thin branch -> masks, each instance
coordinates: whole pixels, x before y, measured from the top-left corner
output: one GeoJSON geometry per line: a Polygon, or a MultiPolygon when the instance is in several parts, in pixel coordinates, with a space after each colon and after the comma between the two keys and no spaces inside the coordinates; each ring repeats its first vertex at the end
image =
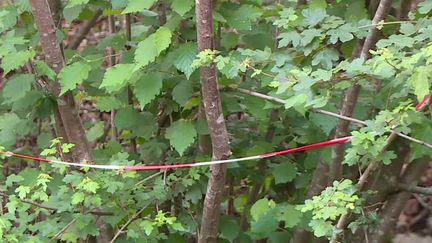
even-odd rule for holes
{"type": "MultiPolygon", "coordinates": [[[[236,88],[230,87],[230,89],[246,94],[267,100],[273,102],[281,104],[286,104],[285,100],[275,97],[249,90],[240,88],[236,88]]],[[[365,121],[350,117],[342,115],[328,111],[320,109],[311,109],[313,112],[322,114],[338,118],[342,120],[344,120],[355,123],[362,126],[366,126],[367,122],[365,121]]],[[[392,132],[401,137],[415,143],[425,146],[429,148],[432,148],[432,144],[425,142],[425,141],[414,138],[402,133],[398,132],[395,130],[391,130],[392,132]]]]}
{"type": "Polygon", "coordinates": [[[91,29],[97,22],[99,18],[102,14],[102,10],[97,10],[94,14],[94,16],[89,20],[83,23],[81,27],[75,35],[68,46],[66,47],[73,50],[77,49],[79,46],[91,29]]]}
{"type": "MultiPolygon", "coordinates": [[[[357,189],[358,191],[362,191],[369,177],[378,165],[379,160],[377,159],[373,159],[369,164],[365,171],[364,172],[360,177],[357,183],[357,189]]],[[[336,227],[337,230],[335,230],[331,240],[330,243],[336,243],[338,238],[339,232],[341,230],[345,229],[348,223],[348,213],[346,213],[341,216],[338,221],[336,227]]],[[[385,152],[395,139],[396,139],[397,135],[396,133],[391,133],[386,142],[386,144],[382,149],[380,153],[381,154],[385,152]]],[[[379,156],[375,157],[378,158],[379,156]]]]}
{"type": "Polygon", "coordinates": [[[428,195],[432,195],[432,187],[428,187],[414,186],[403,184],[399,184],[398,186],[400,189],[408,192],[421,194],[428,195]]]}
{"type": "MultiPolygon", "coordinates": [[[[34,206],[52,211],[52,212],[49,213],[55,214],[57,213],[58,209],[41,204],[28,200],[24,199],[20,199],[18,198],[21,202],[29,204],[34,206]]],[[[94,215],[103,216],[111,216],[115,213],[107,212],[91,211],[87,212],[94,215]]],[[[8,194],[0,191],[0,195],[9,199],[12,196],[8,194]]],[[[73,213],[80,213],[80,211],[73,211],[73,213]]]]}
{"type": "Polygon", "coordinates": [[[123,233],[125,228],[132,222],[136,219],[137,219],[140,214],[149,206],[147,205],[146,205],[137,212],[130,218],[129,219],[117,232],[111,240],[110,243],[114,243],[117,238],[123,233]]]}
{"type": "Polygon", "coordinates": [[[55,235],[48,241],[51,242],[58,238],[59,237],[78,219],[78,217],[77,217],[73,219],[65,226],[55,235]]]}

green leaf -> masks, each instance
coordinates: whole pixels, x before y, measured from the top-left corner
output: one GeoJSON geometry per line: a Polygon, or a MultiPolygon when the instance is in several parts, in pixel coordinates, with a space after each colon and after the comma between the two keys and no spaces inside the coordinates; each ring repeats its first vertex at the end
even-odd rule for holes
{"type": "Polygon", "coordinates": [[[8,80],[5,86],[3,91],[4,103],[9,104],[21,99],[25,97],[27,93],[31,89],[31,85],[35,80],[34,76],[30,74],[18,74],[20,75],[15,75],[12,79],[8,80]]]}
{"type": "Polygon", "coordinates": [[[91,66],[83,62],[75,62],[74,64],[68,65],[61,70],[58,76],[61,88],[61,92],[60,95],[61,95],[68,91],[73,90],[77,87],[75,86],[78,85],[88,78],[89,73],[91,69],[91,66]]]}
{"type": "Polygon", "coordinates": [[[28,195],[26,194],[30,193],[30,187],[21,185],[17,188],[16,188],[15,192],[18,193],[18,197],[21,199],[23,199],[28,195]]]}
{"type": "Polygon", "coordinates": [[[333,227],[331,223],[323,220],[312,220],[309,224],[310,227],[312,227],[314,234],[317,237],[330,236],[333,230],[333,227]]]}
{"type": "Polygon", "coordinates": [[[425,14],[429,13],[432,9],[432,1],[428,0],[424,1],[418,4],[419,8],[418,9],[419,13],[424,14],[425,14]]]}
{"type": "Polygon", "coordinates": [[[64,8],[63,11],[63,15],[65,19],[68,23],[72,23],[74,20],[78,18],[81,12],[82,12],[86,5],[76,5],[76,6],[64,8]]]}
{"type": "Polygon", "coordinates": [[[122,13],[123,14],[137,12],[144,11],[142,10],[148,9],[157,1],[155,0],[129,0],[127,6],[122,13]]]}
{"type": "Polygon", "coordinates": [[[355,31],[355,29],[351,24],[347,23],[335,29],[330,30],[328,33],[330,36],[330,43],[335,44],[336,44],[339,39],[342,42],[346,42],[351,40],[355,38],[354,37],[352,33],[350,33],[355,31]]]}
{"type": "Polygon", "coordinates": [[[35,67],[35,69],[38,75],[44,75],[48,77],[50,79],[54,81],[57,75],[54,70],[49,67],[44,61],[36,60],[34,61],[35,67]]]}
{"type": "Polygon", "coordinates": [[[147,236],[149,236],[152,232],[154,228],[153,224],[154,223],[148,220],[143,220],[139,225],[144,231],[147,236]]]}
{"type": "Polygon", "coordinates": [[[279,223],[275,214],[275,210],[270,210],[268,213],[259,218],[259,220],[253,220],[251,223],[251,234],[254,239],[262,239],[267,238],[272,234],[277,231],[279,224],[279,223]]]}
{"type": "Polygon", "coordinates": [[[429,78],[431,73],[431,68],[426,66],[421,66],[417,68],[416,68],[413,74],[410,78],[409,81],[411,85],[414,90],[414,93],[419,101],[423,100],[425,96],[429,94],[430,90],[429,78]]]}
{"type": "Polygon", "coordinates": [[[5,74],[9,73],[11,71],[23,66],[24,65],[31,59],[36,55],[34,54],[36,54],[34,50],[28,50],[24,51],[20,51],[18,52],[9,53],[2,58],[2,62],[1,66],[3,69],[5,74]]]}
{"type": "Polygon", "coordinates": [[[235,11],[229,16],[227,17],[227,21],[230,26],[238,30],[251,30],[252,28],[252,23],[257,21],[257,20],[262,14],[262,9],[252,5],[248,5],[244,4],[242,6],[235,11]]]}
{"type": "Polygon", "coordinates": [[[289,31],[291,32],[287,32],[280,34],[278,38],[280,38],[278,45],[278,49],[279,48],[285,47],[288,46],[291,42],[294,48],[298,46],[300,43],[302,37],[295,31],[289,31]]]}
{"type": "Polygon", "coordinates": [[[179,48],[174,51],[175,61],[174,59],[174,64],[177,69],[185,74],[188,79],[195,69],[192,65],[193,61],[195,60],[196,56],[198,53],[196,45],[193,43],[188,43],[181,45],[179,48]]]}
{"type": "Polygon", "coordinates": [[[149,73],[144,75],[140,78],[140,79],[136,81],[133,91],[135,96],[137,99],[140,105],[141,109],[145,109],[143,108],[149,103],[159,94],[161,89],[162,89],[163,82],[162,78],[159,74],[155,73],[149,73]]]}
{"type": "Polygon", "coordinates": [[[125,87],[127,83],[130,79],[132,77],[134,65],[132,64],[118,64],[106,70],[102,83],[101,82],[100,88],[104,88],[109,92],[114,92],[118,91],[124,87],[125,87]]]}
{"type": "Polygon", "coordinates": [[[278,207],[279,211],[278,212],[278,220],[280,221],[284,221],[285,223],[285,228],[292,228],[296,226],[301,221],[302,217],[302,213],[298,210],[297,211],[296,206],[291,205],[287,204],[288,205],[282,205],[278,207]]]}
{"type": "Polygon", "coordinates": [[[268,200],[266,197],[255,202],[253,206],[251,207],[250,211],[251,217],[252,215],[253,220],[257,221],[261,218],[260,217],[268,213],[271,209],[275,208],[276,205],[274,201],[272,200],[268,200]]]}
{"type": "Polygon", "coordinates": [[[171,38],[172,36],[171,32],[168,28],[164,27],[160,27],[156,32],[148,37],[144,40],[139,43],[137,49],[135,50],[135,54],[134,58],[136,62],[136,66],[134,70],[137,70],[147,65],[155,60],[159,56],[161,52],[168,48],[171,42],[171,38]]]}
{"type": "Polygon", "coordinates": [[[66,4],[66,8],[70,8],[75,6],[87,4],[90,1],[88,0],[69,0],[67,6],[66,4]]]}
{"type": "Polygon", "coordinates": [[[221,234],[221,238],[227,239],[227,240],[231,242],[235,239],[236,239],[239,234],[241,231],[239,223],[235,220],[235,218],[227,216],[222,216],[220,220],[219,227],[221,234]]]}
{"type": "Polygon", "coordinates": [[[311,29],[307,29],[302,32],[302,38],[301,43],[304,47],[305,46],[310,43],[311,43],[314,38],[317,37],[321,36],[321,31],[317,29],[313,29],[313,28],[311,29]]]}
{"type": "Polygon", "coordinates": [[[78,192],[74,193],[71,200],[71,204],[74,205],[75,205],[84,201],[85,197],[85,194],[82,192],[78,192]]]}
{"type": "Polygon", "coordinates": [[[189,81],[185,80],[180,82],[174,88],[172,92],[173,99],[179,104],[182,106],[184,106],[188,101],[191,96],[192,96],[193,92],[192,83],[189,81]]]}
{"type": "Polygon", "coordinates": [[[101,122],[98,122],[93,126],[90,128],[86,134],[87,138],[89,142],[93,142],[97,140],[96,139],[100,138],[104,133],[104,122],[100,121],[101,122]]]}
{"type": "Polygon", "coordinates": [[[180,155],[183,155],[184,151],[194,142],[197,135],[195,128],[191,122],[183,120],[179,120],[175,122],[171,124],[171,125],[166,131],[165,137],[170,140],[170,143],[180,155]]]}
{"type": "Polygon", "coordinates": [[[111,110],[120,108],[122,106],[122,102],[118,99],[113,96],[105,96],[107,97],[102,97],[98,100],[96,101],[96,105],[97,109],[103,112],[110,112],[111,110]]]}
{"type": "Polygon", "coordinates": [[[116,112],[116,115],[114,120],[115,124],[118,129],[132,129],[136,124],[137,120],[139,116],[139,112],[138,112],[131,107],[126,107],[128,108],[121,109],[116,112]]]}
{"type": "Polygon", "coordinates": [[[283,163],[272,166],[272,174],[275,180],[275,184],[277,184],[286,183],[291,181],[295,178],[297,173],[297,169],[296,166],[291,163],[287,162],[286,162],[284,163],[283,163]]]}
{"type": "Polygon", "coordinates": [[[194,0],[173,0],[172,4],[171,5],[172,10],[176,12],[181,16],[182,16],[191,10],[194,5],[194,0]]]}

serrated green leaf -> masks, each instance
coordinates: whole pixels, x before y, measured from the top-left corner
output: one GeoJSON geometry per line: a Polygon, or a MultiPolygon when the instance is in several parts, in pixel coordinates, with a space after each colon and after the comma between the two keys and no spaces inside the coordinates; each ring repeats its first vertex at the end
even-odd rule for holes
{"type": "Polygon", "coordinates": [[[279,164],[272,166],[272,174],[275,180],[275,184],[277,184],[286,183],[291,181],[295,178],[297,173],[297,169],[296,166],[291,163],[287,162],[279,164]]]}
{"type": "Polygon", "coordinates": [[[183,120],[179,120],[171,124],[171,125],[166,131],[165,137],[170,140],[170,143],[180,155],[183,155],[184,151],[194,142],[197,135],[195,128],[191,122],[183,120]]]}
{"type": "Polygon", "coordinates": [[[266,198],[262,198],[254,203],[250,210],[250,213],[253,219],[253,220],[257,221],[264,215],[268,213],[271,209],[275,208],[276,205],[274,201],[266,198]]]}
{"type": "Polygon", "coordinates": [[[125,87],[130,78],[132,77],[134,65],[132,64],[118,64],[106,70],[102,83],[101,82],[100,88],[104,88],[109,92],[115,92],[120,90],[124,87],[125,87]]]}
{"type": "Polygon", "coordinates": [[[300,221],[302,217],[302,215],[301,211],[297,210],[296,207],[297,206],[286,204],[288,205],[285,205],[278,207],[278,220],[280,221],[284,221],[285,225],[285,228],[292,228],[296,226],[300,221]]]}
{"type": "Polygon", "coordinates": [[[164,27],[160,27],[156,32],[148,37],[144,40],[139,43],[137,48],[135,52],[134,58],[136,62],[136,66],[134,71],[139,69],[147,65],[155,60],[159,56],[161,52],[168,48],[171,42],[171,36],[172,36],[171,32],[168,28],[164,27]]]}
{"type": "Polygon", "coordinates": [[[294,48],[298,46],[300,43],[302,37],[295,31],[291,31],[289,32],[283,33],[279,35],[280,41],[279,39],[278,48],[287,47],[291,42],[294,48]]]}
{"type": "Polygon", "coordinates": [[[21,51],[17,52],[9,53],[2,58],[2,64],[1,66],[4,70],[4,74],[6,74],[13,70],[14,70],[25,65],[29,60],[33,58],[36,54],[34,50],[24,50],[26,51],[21,51]]]}
{"type": "Polygon", "coordinates": [[[409,81],[411,85],[414,90],[414,93],[419,101],[423,100],[424,97],[429,94],[430,90],[429,78],[431,73],[430,68],[431,67],[422,66],[417,68],[416,68],[413,74],[410,78],[409,81]]]}
{"type": "Polygon", "coordinates": [[[76,89],[76,85],[77,85],[81,84],[84,80],[88,78],[89,73],[91,69],[91,66],[83,62],[75,62],[74,64],[68,65],[62,69],[58,75],[59,80],[61,88],[61,92],[60,95],[61,95],[68,91],[76,89]]]}
{"type": "Polygon", "coordinates": [[[181,16],[185,16],[183,15],[187,13],[187,12],[191,10],[194,5],[194,0],[173,0],[172,5],[171,3],[171,8],[181,16]]]}
{"type": "Polygon", "coordinates": [[[228,240],[231,242],[235,239],[236,239],[240,232],[240,226],[238,222],[236,222],[235,218],[234,218],[227,216],[223,216],[220,220],[219,226],[221,234],[221,238],[223,238],[228,240]]]}
{"type": "Polygon", "coordinates": [[[21,199],[23,199],[28,195],[26,194],[30,193],[30,187],[21,185],[17,188],[16,188],[15,192],[18,193],[18,197],[21,199]]]}
{"type": "Polygon", "coordinates": [[[3,89],[4,103],[8,104],[13,103],[18,100],[19,100],[24,97],[31,88],[31,85],[35,80],[34,76],[30,74],[18,74],[20,75],[16,75],[8,81],[7,82],[3,89]]]}
{"type": "Polygon", "coordinates": [[[123,14],[137,12],[144,11],[142,10],[148,9],[157,1],[155,0],[129,0],[127,6],[122,13],[123,14]]]}
{"type": "Polygon", "coordinates": [[[110,112],[111,110],[120,108],[122,106],[122,102],[118,99],[113,96],[109,96],[107,97],[103,97],[98,100],[97,99],[96,105],[97,109],[103,112],[110,112]]]}
{"type": "Polygon", "coordinates": [[[152,222],[148,220],[143,220],[139,225],[144,231],[147,236],[149,236],[153,230],[154,229],[153,222],[152,222]]]}
{"type": "Polygon", "coordinates": [[[54,70],[49,67],[44,61],[36,60],[34,61],[35,69],[38,75],[44,75],[48,77],[50,79],[54,81],[57,75],[54,70]]]}
{"type": "Polygon", "coordinates": [[[96,139],[100,138],[104,133],[104,122],[100,121],[101,122],[98,122],[93,126],[90,128],[86,134],[87,138],[89,142],[93,142],[97,140],[96,139]]]}
{"type": "Polygon", "coordinates": [[[175,57],[174,64],[177,69],[185,74],[188,79],[195,69],[192,65],[193,61],[195,60],[196,56],[198,53],[196,45],[192,43],[187,43],[182,45],[179,48],[173,52],[175,57]]]}
{"type": "Polygon", "coordinates": [[[155,73],[151,73],[143,75],[139,80],[136,81],[136,82],[133,90],[134,94],[138,101],[142,109],[149,103],[159,94],[163,84],[163,82],[162,78],[159,74],[155,73]]]}
{"type": "Polygon", "coordinates": [[[71,202],[72,205],[75,205],[84,201],[85,197],[85,194],[82,192],[77,192],[73,194],[71,202]]]}
{"type": "Polygon", "coordinates": [[[256,21],[262,14],[262,9],[261,9],[257,7],[256,6],[243,4],[243,5],[231,14],[231,15],[227,17],[227,21],[230,26],[238,30],[251,30],[252,28],[252,23],[256,21]]]}
{"type": "Polygon", "coordinates": [[[184,106],[192,95],[193,93],[192,83],[189,81],[185,81],[187,80],[179,82],[174,88],[172,92],[173,99],[179,104],[182,106],[184,106]]]}
{"type": "Polygon", "coordinates": [[[65,19],[68,23],[72,23],[74,20],[78,18],[80,14],[83,10],[85,7],[85,5],[76,5],[76,6],[64,8],[63,11],[63,15],[65,19]]]}

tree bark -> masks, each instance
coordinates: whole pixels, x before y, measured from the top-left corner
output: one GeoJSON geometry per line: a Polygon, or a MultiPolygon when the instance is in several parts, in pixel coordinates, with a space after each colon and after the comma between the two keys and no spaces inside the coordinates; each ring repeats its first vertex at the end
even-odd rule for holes
{"type": "MultiPolygon", "coordinates": [[[[387,202],[380,213],[380,222],[378,226],[371,229],[369,238],[371,243],[382,243],[389,242],[393,236],[393,232],[392,232],[395,227],[398,218],[411,194],[410,192],[403,191],[392,195],[387,202]]],[[[409,186],[416,185],[421,175],[427,167],[431,160],[432,159],[427,156],[413,161],[409,164],[402,177],[400,181],[402,183],[409,186]]]]}
{"type": "MultiPolygon", "coordinates": [[[[32,10],[38,30],[39,30],[42,49],[45,56],[46,61],[56,73],[59,73],[65,65],[64,59],[60,45],[57,41],[56,34],[56,29],[50,8],[49,9],[48,1],[42,0],[31,0],[32,10]]],[[[72,156],[75,162],[86,162],[90,161],[90,152],[85,134],[72,93],[68,91],[67,93],[59,97],[57,101],[62,124],[66,133],[67,142],[75,144],[75,146],[72,152],[72,156]]],[[[59,84],[56,80],[52,86],[51,92],[56,97],[58,97],[60,93],[60,88],[59,84]]],[[[57,119],[56,122],[60,122],[57,119]]]]}
{"type": "MultiPolygon", "coordinates": [[[[75,162],[81,163],[91,161],[90,151],[84,128],[81,121],[72,92],[68,92],[59,97],[60,91],[60,86],[57,80],[53,82],[51,90],[53,96],[57,97],[58,109],[58,116],[55,122],[63,125],[67,141],[74,144],[75,146],[72,151],[72,157],[75,162]]],[[[57,14],[51,11],[49,1],[43,0],[31,0],[30,3],[37,28],[40,34],[40,39],[42,50],[45,55],[45,59],[49,66],[57,73],[59,73],[65,65],[65,62],[61,46],[61,43],[57,43],[56,32],[57,28],[55,24],[54,16],[57,14]]],[[[97,241],[102,243],[109,242],[110,236],[110,232],[105,224],[104,225],[99,219],[96,223],[100,233],[97,241]]],[[[62,126],[57,125],[58,128],[62,126]]],[[[59,19],[57,22],[60,23],[59,19]]]]}
{"type": "MultiPolygon", "coordinates": [[[[223,115],[218,84],[218,76],[216,67],[214,63],[200,69],[201,78],[203,102],[212,143],[213,158],[217,160],[228,158],[231,153],[229,143],[229,138],[225,123],[225,119],[223,115]]],[[[203,213],[198,243],[212,243],[217,241],[218,228],[220,215],[220,204],[224,190],[226,171],[226,165],[215,165],[211,167],[211,172],[203,207],[203,213]]],[[[198,39],[198,50],[201,51],[208,49],[214,49],[213,13],[212,12],[213,2],[210,0],[196,0],[197,37],[198,39]]]]}
{"type": "MultiPolygon", "coordinates": [[[[359,93],[361,88],[359,84],[355,84],[345,91],[340,113],[342,115],[351,117],[353,113],[355,107],[357,103],[359,93]]],[[[330,169],[330,183],[335,180],[338,180],[342,178],[342,163],[344,158],[345,144],[341,144],[339,145],[333,146],[332,152],[332,156],[333,162],[330,169]]],[[[370,57],[369,51],[374,48],[379,36],[380,31],[375,26],[370,29],[368,37],[365,40],[359,54],[354,55],[355,59],[357,57],[362,58],[365,60],[370,57]]],[[[381,0],[372,22],[373,24],[377,24],[386,17],[391,6],[392,0],[381,0]]],[[[349,135],[349,126],[350,122],[345,120],[340,120],[336,129],[335,138],[343,137],[349,135]]]]}

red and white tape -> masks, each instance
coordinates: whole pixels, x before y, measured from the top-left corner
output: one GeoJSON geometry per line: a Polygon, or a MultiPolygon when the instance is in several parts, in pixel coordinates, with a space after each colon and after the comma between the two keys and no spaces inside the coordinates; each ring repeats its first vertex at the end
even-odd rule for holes
{"type": "Polygon", "coordinates": [[[222,160],[217,160],[193,163],[178,164],[168,165],[136,165],[132,166],[112,165],[100,165],[94,164],[76,163],[57,160],[53,160],[10,152],[0,151],[0,154],[3,154],[7,156],[16,157],[34,161],[48,163],[66,165],[66,166],[81,167],[110,170],[131,171],[167,170],[168,169],[180,169],[196,167],[203,166],[209,166],[219,164],[225,164],[237,162],[263,159],[278,156],[317,149],[334,145],[344,143],[351,142],[352,136],[347,137],[339,138],[323,142],[317,143],[295,148],[259,155],[246,157],[222,160]]]}
{"type": "MultiPolygon", "coordinates": [[[[60,164],[68,166],[93,168],[98,169],[113,170],[136,171],[162,170],[173,169],[180,169],[204,166],[209,166],[219,164],[225,164],[246,161],[257,160],[305,151],[313,150],[338,144],[346,143],[352,140],[352,135],[347,137],[343,137],[322,142],[285,150],[269,153],[253,156],[222,160],[217,160],[201,162],[167,165],[136,165],[132,166],[112,165],[103,165],[80,163],[76,163],[57,160],[54,160],[15,153],[7,151],[0,151],[0,154],[40,162],[56,164],[60,164]]],[[[430,96],[426,96],[423,101],[416,105],[416,111],[422,111],[431,104],[430,96]]]]}

